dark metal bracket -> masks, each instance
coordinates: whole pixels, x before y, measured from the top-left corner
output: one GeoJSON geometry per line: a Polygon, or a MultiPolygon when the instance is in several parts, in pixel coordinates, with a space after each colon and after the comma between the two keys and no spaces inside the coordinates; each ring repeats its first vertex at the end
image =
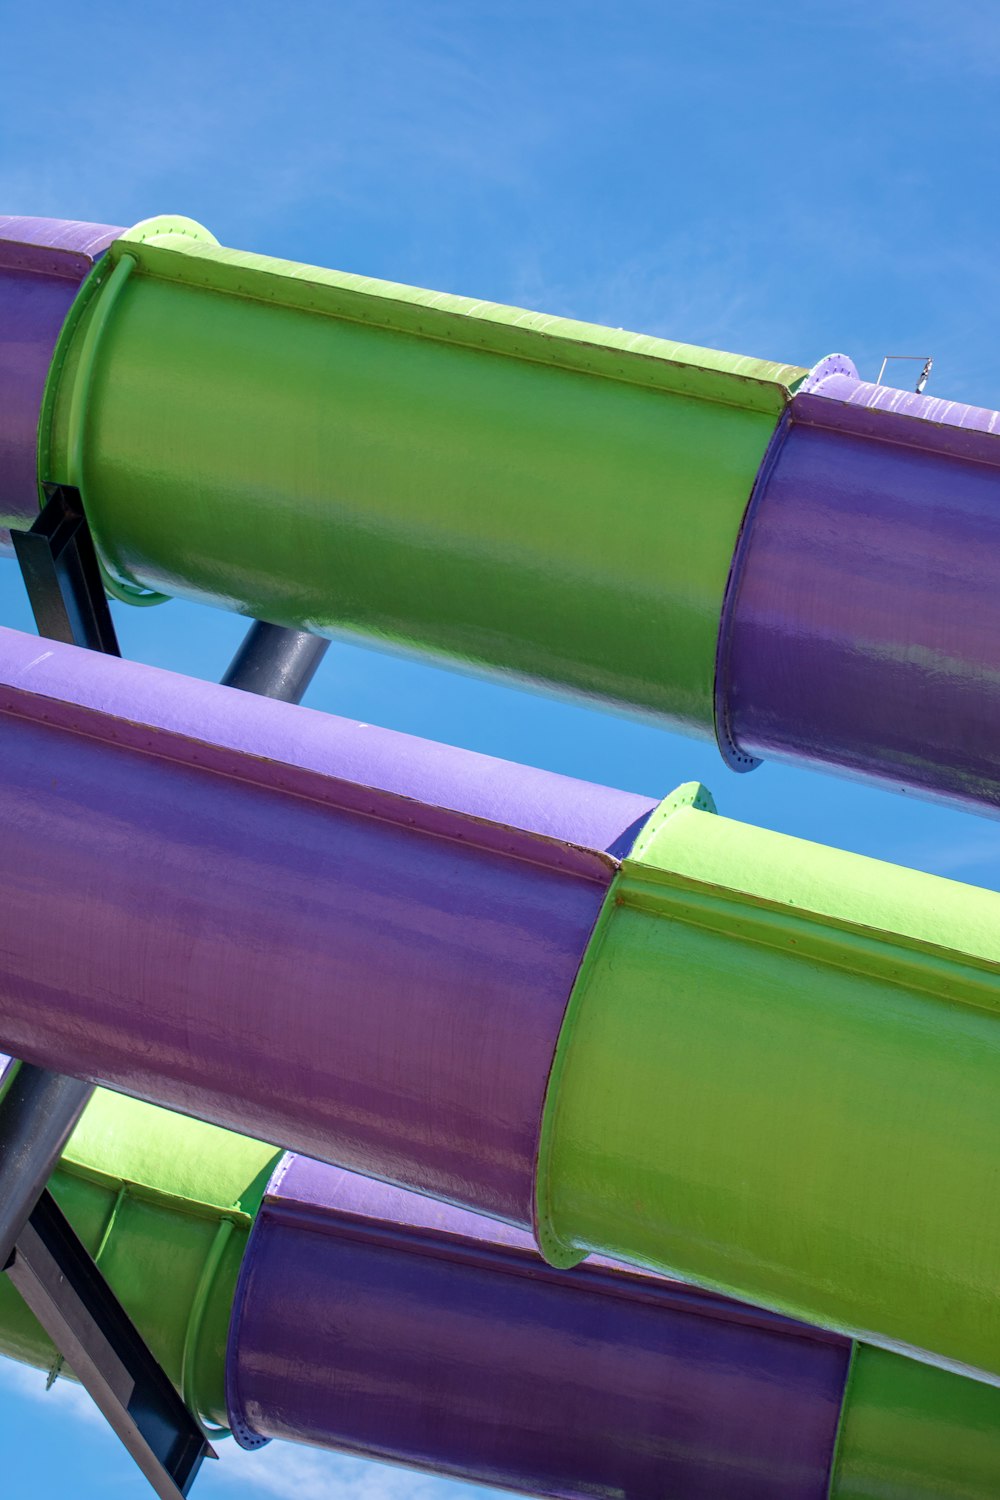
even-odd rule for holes
{"type": "Polygon", "coordinates": [[[162,1500],[180,1500],[187,1495],[204,1458],[216,1456],[198,1424],[155,1359],[50,1193],[45,1189],[36,1204],[5,1268],[11,1281],[80,1380],[162,1500]]]}
{"type": "Polygon", "coordinates": [[[97,556],[78,489],[62,485],[45,485],[47,502],[29,531],[11,530],[12,541],[40,636],[117,656],[121,655],[100,572],[97,556]]]}
{"type": "Polygon", "coordinates": [[[6,1263],[74,1128],[93,1092],[93,1085],[25,1063],[15,1063],[0,1100],[0,1267],[6,1263]]]}

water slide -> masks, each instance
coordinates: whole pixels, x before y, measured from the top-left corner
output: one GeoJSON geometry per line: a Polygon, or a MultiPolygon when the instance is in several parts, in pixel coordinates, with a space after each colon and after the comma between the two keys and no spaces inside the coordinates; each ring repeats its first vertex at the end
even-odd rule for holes
{"type": "Polygon", "coordinates": [[[0,961],[0,1047],[14,1055],[532,1230],[547,1260],[567,1267],[589,1252],[621,1258],[988,1380],[1000,1381],[1000,1313],[992,1279],[1000,1206],[991,1187],[1000,1145],[1000,895],[740,824],[718,815],[705,789],[692,784],[656,806],[647,800],[5,630],[0,635],[0,903],[7,917],[0,961]]]}
{"type": "MultiPolygon", "coordinates": [[[[487,1484],[574,1500],[683,1494],[687,1500],[836,1500],[925,1494],[964,1500],[992,1500],[1000,1457],[1000,1390],[610,1261],[592,1259],[570,1274],[545,1265],[526,1234],[490,1220],[99,1090],[64,1154],[51,1188],[159,1359],[214,1437],[229,1427],[248,1449],[276,1437],[344,1450],[487,1484]]],[[[4,1277],[0,1279],[0,1351],[62,1379],[71,1375],[4,1277]]]]}
{"type": "Polygon", "coordinates": [[[1000,801],[995,748],[1000,730],[1000,509],[995,505],[998,413],[865,383],[841,355],[806,370],[225,249],[192,220],[161,217],[126,231],[46,220],[0,220],[0,321],[15,332],[0,348],[0,403],[5,410],[0,469],[0,526],[27,523],[38,509],[37,479],[80,488],[111,591],[140,605],[179,595],[323,634],[353,634],[649,715],[692,734],[715,735],[729,765],[748,770],[760,756],[783,756],[995,812],[1000,801]]]}
{"type": "MultiPolygon", "coordinates": [[[[999,1319],[994,1291],[999,896],[732,823],[698,785],[652,802],[0,632],[0,899],[6,914],[0,1044],[20,1056],[181,1112],[98,1095],[55,1179],[62,1200],[189,1405],[249,1446],[274,1435],[341,1447],[542,1494],[711,1495],[985,1495],[995,1493],[999,1319]],[[367,1317],[330,1329],[332,1283],[354,1287],[367,1317]],[[167,1247],[177,1266],[176,1298],[155,1301],[167,1247]],[[385,1346],[405,1328],[411,1364],[389,1368],[385,1346]],[[301,1153],[290,1157],[217,1128],[248,1132],[301,1153]],[[366,1379],[394,1400],[361,1401],[366,1379]]],[[[995,414],[866,384],[840,355],[810,372],[227,251],[197,224],[176,217],[116,228],[0,218],[0,527],[29,525],[48,481],[81,490],[110,593],[139,605],[183,595],[323,634],[355,634],[624,708],[716,740],[736,770],[776,754],[989,810],[996,808],[995,414]]],[[[0,1277],[0,1348],[38,1364],[56,1357],[0,1277]]]]}

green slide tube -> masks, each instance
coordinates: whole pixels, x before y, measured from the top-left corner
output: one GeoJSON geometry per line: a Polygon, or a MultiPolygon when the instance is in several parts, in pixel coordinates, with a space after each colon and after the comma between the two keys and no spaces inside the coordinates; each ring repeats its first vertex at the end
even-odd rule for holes
{"type": "Polygon", "coordinates": [[[994,1178],[1000,1150],[1000,928],[996,894],[719,818],[705,790],[692,783],[660,807],[616,876],[574,988],[547,1093],[537,1183],[539,1241],[549,1260],[566,1266],[592,1250],[618,1257],[1000,1384],[1000,1301],[996,1296],[1000,1209],[994,1178]]]}
{"type": "Polygon", "coordinates": [[[80,487],[112,592],[140,604],[179,594],[320,634],[356,634],[651,713],[695,734],[712,735],[715,655],[724,590],[741,521],[769,439],[805,370],[221,248],[208,233],[188,220],[151,220],[120,236],[96,265],[72,307],[53,361],[40,422],[39,478],[80,487]]]}
{"type": "MultiPolygon", "coordinates": [[[[51,1191],[172,1381],[207,1428],[217,1435],[228,1430],[225,1394],[225,1352],[235,1286],[252,1223],[271,1172],[281,1153],[271,1146],[99,1089],[86,1110],[50,1183],[51,1191]]],[[[6,1276],[0,1278],[0,1352],[28,1364],[59,1373],[59,1355],[6,1276]]]]}
{"type": "MultiPolygon", "coordinates": [[[[264,1188],[280,1155],[273,1147],[99,1089],[72,1138],[50,1186],[168,1373],[213,1432],[224,1428],[227,1418],[224,1387],[227,1332],[240,1264],[264,1188]],[[213,1251],[221,1242],[225,1252],[213,1270],[213,1251]]],[[[993,1500],[1000,1463],[1000,1390],[869,1346],[855,1344],[844,1398],[828,1494],[837,1500],[993,1500]]],[[[59,1371],[58,1354],[6,1279],[0,1277],[0,1353],[43,1370],[59,1371]]]]}
{"type": "Polygon", "coordinates": [[[829,1500],[978,1500],[996,1495],[1000,1470],[1000,1392],[996,1387],[966,1379],[870,1345],[856,1343],[842,1409],[838,1439],[829,1489],[829,1500]]]}

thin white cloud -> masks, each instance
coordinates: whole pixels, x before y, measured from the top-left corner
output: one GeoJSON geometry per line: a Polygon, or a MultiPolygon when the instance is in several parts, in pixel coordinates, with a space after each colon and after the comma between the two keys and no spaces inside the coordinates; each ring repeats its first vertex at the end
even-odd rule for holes
{"type": "Polygon", "coordinates": [[[49,76],[50,56],[34,38],[8,80],[0,69],[0,129],[19,141],[0,164],[0,201],[7,212],[122,219],[135,201],[149,201],[149,211],[191,211],[189,202],[162,201],[204,179],[212,180],[215,204],[263,221],[293,207],[338,203],[345,209],[366,205],[373,180],[454,173],[481,186],[525,181],[533,150],[558,125],[558,114],[529,83],[530,60],[499,71],[452,6],[433,0],[415,10],[382,0],[344,6],[335,14],[317,2],[301,6],[296,24],[273,46],[274,14],[264,7],[223,3],[198,18],[198,48],[192,48],[184,21],[147,24],[140,56],[125,57],[117,43],[118,16],[90,14],[62,40],[65,57],[78,57],[80,72],[100,71],[100,87],[73,89],[72,109],[51,117],[34,109],[38,76],[56,93],[71,81],[49,76]]]}
{"type": "Polygon", "coordinates": [[[953,0],[945,9],[935,0],[904,0],[891,20],[890,34],[899,56],[917,75],[922,74],[937,85],[947,72],[957,72],[966,77],[992,78],[1000,74],[1000,13],[995,0],[953,0]]]}
{"type": "Polygon", "coordinates": [[[340,1455],[314,1451],[276,1443],[254,1453],[247,1453],[228,1441],[220,1450],[220,1463],[212,1466],[210,1478],[221,1484],[238,1485],[245,1491],[249,1488],[274,1500],[452,1500],[456,1491],[455,1481],[437,1479],[411,1471],[340,1455]]]}
{"type": "Polygon", "coordinates": [[[760,267],[769,263],[763,247],[750,235],[734,236],[730,226],[720,222],[705,222],[678,231],[651,248],[609,265],[603,262],[588,276],[577,275],[570,281],[548,270],[563,263],[558,245],[549,255],[536,246],[523,255],[515,270],[513,300],[532,308],[711,348],[741,351],[763,358],[785,359],[801,340],[793,323],[783,324],[775,317],[775,300],[765,295],[760,267]]]}
{"type": "Polygon", "coordinates": [[[46,1374],[42,1371],[4,1359],[0,1364],[0,1390],[35,1403],[46,1402],[70,1418],[95,1427],[106,1427],[105,1419],[89,1395],[76,1383],[65,1378],[59,1378],[50,1389],[46,1391],[46,1374]]]}
{"type": "Polygon", "coordinates": [[[967,837],[948,841],[924,841],[918,844],[895,849],[891,856],[896,861],[928,872],[994,888],[1000,878],[1000,830],[994,825],[987,825],[981,833],[974,833],[967,837]]]}
{"type": "MultiPolygon", "coordinates": [[[[237,1485],[245,1495],[252,1492],[268,1500],[460,1500],[460,1492],[467,1496],[485,1495],[491,1492],[456,1481],[346,1455],[304,1448],[286,1443],[273,1443],[253,1453],[241,1449],[231,1438],[215,1442],[219,1462],[207,1462],[198,1478],[198,1494],[230,1495],[237,1485]]],[[[77,1384],[62,1377],[47,1392],[45,1372],[6,1359],[0,1360],[0,1393],[35,1404],[46,1403],[66,1419],[109,1433],[106,1421],[88,1394],[77,1384]]]]}

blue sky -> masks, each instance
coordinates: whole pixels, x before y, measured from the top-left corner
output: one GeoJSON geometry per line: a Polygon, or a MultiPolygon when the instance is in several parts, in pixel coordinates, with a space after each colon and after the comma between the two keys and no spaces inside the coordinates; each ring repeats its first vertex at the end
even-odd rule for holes
{"type": "MultiPolygon", "coordinates": [[[[1000,407],[1000,339],[996,334],[1000,16],[995,0],[838,0],[694,0],[336,0],[280,6],[222,0],[127,8],[53,0],[43,8],[5,7],[0,66],[0,211],[126,223],[172,210],[200,218],[227,244],[808,365],[835,349],[849,353],[871,379],[889,349],[934,353],[931,392],[1000,407]]],[[[711,748],[641,724],[337,643],[306,700],[316,707],[656,795],[694,777],[707,781],[725,814],[1000,889],[1000,840],[997,824],[853,783],[768,765],[747,778],[729,774],[711,748]]],[[[42,1377],[0,1363],[0,1430],[6,1495],[144,1496],[143,1483],[70,1386],[44,1397],[42,1377]]],[[[383,1500],[449,1500],[455,1484],[281,1445],[244,1458],[230,1446],[224,1462],[196,1487],[199,1494],[383,1500]]],[[[125,654],[208,678],[220,676],[243,630],[237,619],[176,603],[157,610],[116,612],[125,654]]],[[[0,623],[31,628],[14,565],[0,559],[0,623]]]]}

